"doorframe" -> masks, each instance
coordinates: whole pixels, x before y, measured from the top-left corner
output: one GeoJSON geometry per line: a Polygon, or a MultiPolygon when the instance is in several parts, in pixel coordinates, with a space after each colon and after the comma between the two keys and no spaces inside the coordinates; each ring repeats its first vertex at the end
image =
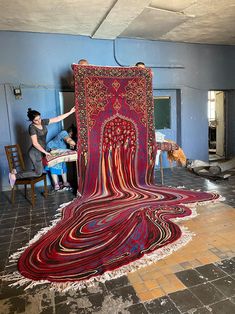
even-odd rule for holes
{"type": "MultiPolygon", "coordinates": [[[[210,91],[219,92],[223,92],[224,94],[224,156],[222,156],[226,159],[228,156],[228,126],[229,122],[228,120],[229,98],[229,94],[230,90],[226,90],[217,88],[218,89],[212,89],[208,90],[208,94],[210,91]]],[[[208,146],[208,154],[209,152],[209,144],[208,146]]],[[[209,119],[208,121],[208,127],[209,125],[209,119]]],[[[207,137],[209,137],[209,134],[207,134],[207,137]]],[[[208,109],[208,105],[207,103],[207,107],[208,109]]]]}
{"type": "MultiPolygon", "coordinates": [[[[153,89],[153,97],[156,98],[161,98],[168,97],[170,98],[171,108],[171,128],[161,129],[157,130],[164,134],[166,137],[166,139],[171,139],[177,143],[177,144],[181,145],[181,90],[179,89],[174,89],[170,88],[172,89],[153,89]]],[[[167,159],[167,158],[166,154],[163,154],[162,159],[162,164],[163,168],[168,168],[172,167],[167,159]]],[[[155,165],[156,168],[159,168],[159,164],[158,166],[155,165]]]]}
{"type": "Polygon", "coordinates": [[[180,116],[179,111],[180,113],[179,106],[179,93],[177,89],[154,89],[153,92],[153,97],[162,99],[160,98],[168,97],[170,98],[171,108],[171,113],[170,111],[171,119],[171,128],[163,129],[159,129],[160,132],[164,133],[164,129],[166,133],[165,136],[169,137],[178,143],[180,142],[179,136],[180,132],[180,116]]]}

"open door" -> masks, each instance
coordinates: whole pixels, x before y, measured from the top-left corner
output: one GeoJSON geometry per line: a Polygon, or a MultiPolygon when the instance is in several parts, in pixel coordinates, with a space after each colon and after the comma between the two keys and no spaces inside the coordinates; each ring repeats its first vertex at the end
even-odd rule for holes
{"type": "Polygon", "coordinates": [[[226,128],[225,121],[225,91],[208,91],[208,112],[209,134],[209,156],[211,160],[221,159],[225,157],[225,144],[226,146],[225,137],[225,126],[226,128]]]}
{"type": "Polygon", "coordinates": [[[223,91],[217,91],[215,94],[215,107],[216,127],[216,155],[221,156],[219,157],[224,157],[225,153],[225,105],[225,96],[223,91]]]}
{"type": "MultiPolygon", "coordinates": [[[[155,134],[157,131],[165,135],[165,140],[171,140],[177,143],[177,90],[153,90],[154,102],[154,112],[155,134]]],[[[167,168],[172,167],[167,158],[166,152],[162,157],[162,164],[163,168],[167,168]]],[[[157,166],[157,164],[154,165],[157,166]]]]}
{"type": "MultiPolygon", "coordinates": [[[[59,92],[60,108],[61,115],[62,114],[68,112],[74,105],[74,92],[67,91],[69,92],[59,92]]],[[[63,129],[67,130],[73,123],[76,127],[76,118],[74,113],[73,115],[71,115],[64,120],[62,120],[62,123],[63,129]]]]}
{"type": "MultiPolygon", "coordinates": [[[[65,91],[63,92],[59,92],[60,108],[61,115],[62,114],[68,112],[74,105],[74,92],[69,91],[65,91]]],[[[67,169],[68,181],[75,187],[77,186],[77,182],[78,180],[77,176],[73,175],[77,173],[76,165],[77,164],[69,162],[71,163],[67,163],[67,169]]],[[[73,123],[76,127],[76,119],[75,114],[73,114],[61,121],[62,123],[63,129],[67,130],[73,123]]]]}

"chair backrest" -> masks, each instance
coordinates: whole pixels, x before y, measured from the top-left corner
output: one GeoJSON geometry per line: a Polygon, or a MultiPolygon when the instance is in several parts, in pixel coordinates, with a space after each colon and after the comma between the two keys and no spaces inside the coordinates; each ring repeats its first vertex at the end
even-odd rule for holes
{"type": "Polygon", "coordinates": [[[26,170],[25,169],[25,166],[20,146],[17,144],[13,145],[5,146],[5,150],[8,162],[10,172],[14,171],[12,170],[15,169],[16,169],[17,172],[26,170]]]}

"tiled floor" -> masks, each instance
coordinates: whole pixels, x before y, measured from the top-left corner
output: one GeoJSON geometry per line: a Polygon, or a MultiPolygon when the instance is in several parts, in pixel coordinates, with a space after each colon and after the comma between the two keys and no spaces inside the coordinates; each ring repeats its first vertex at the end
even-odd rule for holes
{"type": "MultiPolygon", "coordinates": [[[[6,282],[1,281],[0,300],[0,313],[54,314],[81,313],[128,314],[151,313],[162,314],[187,313],[201,314],[205,313],[220,314],[235,314],[235,176],[231,176],[228,180],[211,181],[195,175],[184,169],[177,168],[172,171],[168,169],[164,173],[165,184],[172,186],[183,186],[189,189],[213,190],[217,191],[226,198],[226,202],[197,207],[198,216],[187,221],[178,221],[179,224],[186,227],[195,234],[191,242],[166,258],[120,278],[100,283],[95,287],[78,291],[69,291],[65,293],[61,293],[50,290],[47,285],[35,287],[26,291],[21,288],[9,287],[6,282]]],[[[51,195],[46,200],[38,194],[36,206],[33,210],[20,191],[17,194],[16,204],[13,208],[9,202],[9,192],[1,193],[0,206],[0,268],[1,274],[15,270],[15,266],[8,267],[8,256],[24,245],[42,228],[49,225],[60,204],[69,201],[75,196],[70,192],[64,192],[51,195]]],[[[156,172],[156,181],[160,183],[160,174],[156,172]]]]}

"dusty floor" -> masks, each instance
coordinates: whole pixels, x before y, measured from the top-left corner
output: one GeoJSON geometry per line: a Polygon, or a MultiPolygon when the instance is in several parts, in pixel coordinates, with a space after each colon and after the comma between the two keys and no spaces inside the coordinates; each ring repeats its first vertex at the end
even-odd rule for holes
{"type": "MultiPolygon", "coordinates": [[[[61,293],[50,290],[48,286],[39,286],[26,291],[21,288],[9,288],[6,282],[1,282],[0,299],[0,313],[5,314],[11,313],[44,314],[102,313],[106,314],[127,313],[137,314],[141,313],[172,314],[179,313],[202,314],[206,313],[219,314],[235,314],[235,175],[226,180],[213,181],[197,176],[184,169],[177,168],[172,171],[168,169],[164,171],[165,184],[172,186],[183,186],[190,189],[200,189],[206,191],[217,191],[226,198],[225,202],[204,206],[197,207],[198,216],[190,220],[178,222],[179,224],[188,227],[195,235],[191,242],[166,258],[120,278],[100,283],[95,287],[78,291],[70,291],[66,293],[61,293]]],[[[71,192],[63,192],[50,195],[45,201],[38,191],[36,206],[33,210],[20,191],[18,191],[15,206],[10,205],[8,192],[1,193],[0,206],[0,268],[1,274],[14,270],[14,267],[8,267],[8,256],[27,243],[41,228],[48,226],[60,204],[72,200],[74,196],[71,192]]],[[[160,174],[156,171],[156,181],[160,184],[160,174]]]]}

